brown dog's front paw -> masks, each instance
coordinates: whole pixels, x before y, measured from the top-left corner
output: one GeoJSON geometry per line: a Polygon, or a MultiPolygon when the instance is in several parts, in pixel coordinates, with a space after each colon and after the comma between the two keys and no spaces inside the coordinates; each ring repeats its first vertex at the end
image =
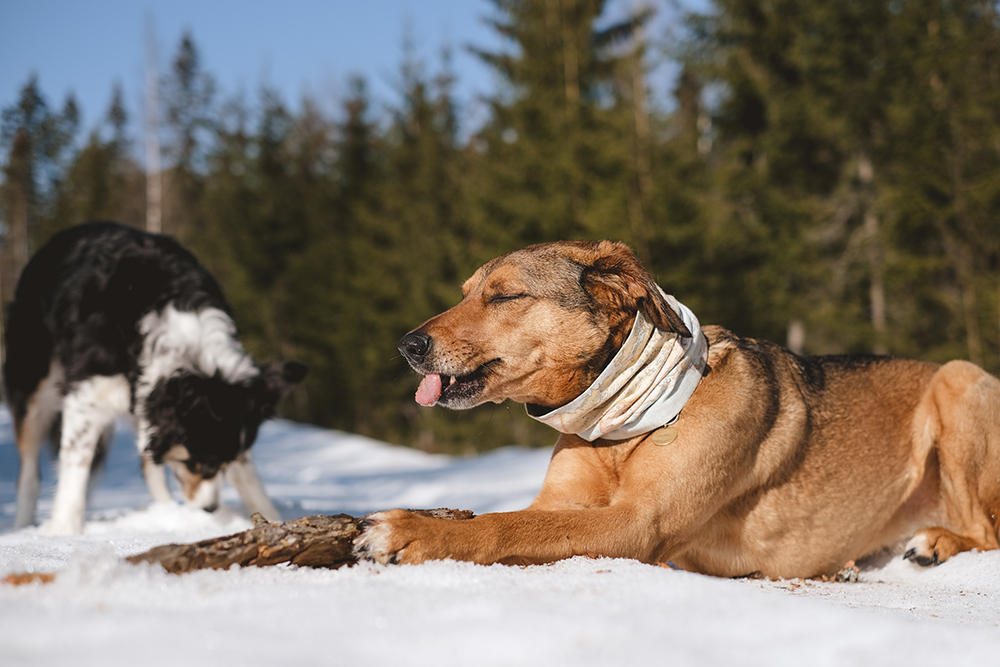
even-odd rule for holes
{"type": "Polygon", "coordinates": [[[353,553],[359,561],[364,560],[376,561],[382,564],[393,564],[399,562],[399,553],[405,545],[398,545],[394,539],[391,520],[392,514],[402,512],[402,510],[393,510],[370,514],[362,519],[358,525],[361,534],[354,539],[353,553]]]}
{"type": "Polygon", "coordinates": [[[407,510],[395,509],[371,514],[359,521],[360,534],[354,541],[353,553],[360,560],[370,560],[385,564],[410,563],[418,563],[434,558],[420,546],[426,544],[429,537],[426,530],[421,530],[422,525],[427,519],[407,510]]]}

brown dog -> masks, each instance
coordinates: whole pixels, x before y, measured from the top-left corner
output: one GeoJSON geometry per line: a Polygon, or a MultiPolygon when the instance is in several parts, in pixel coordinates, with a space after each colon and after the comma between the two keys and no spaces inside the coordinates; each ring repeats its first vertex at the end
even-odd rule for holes
{"type": "Polygon", "coordinates": [[[672,562],[685,569],[728,577],[758,572],[772,577],[805,577],[834,573],[848,561],[895,551],[921,565],[937,564],[962,551],[997,549],[1000,517],[1000,381],[970,363],[956,361],[943,365],[871,356],[799,357],[771,343],[740,337],[719,327],[689,330],[672,299],[665,297],[626,246],[605,241],[540,244],[491,260],[465,282],[462,302],[402,338],[399,349],[423,378],[417,401],[460,409],[509,398],[527,404],[530,414],[542,417],[595,391],[630,338],[634,320],[648,319],[676,350],[694,350],[696,341],[707,340],[707,368],[696,357],[685,369],[698,368],[695,388],[675,421],[615,440],[600,436],[590,442],[570,431],[559,437],[542,490],[527,510],[481,515],[466,521],[441,520],[397,510],[372,514],[355,546],[360,555],[385,563],[449,558],[485,563],[544,563],[582,554],[632,558],[651,563],[672,562]]]}

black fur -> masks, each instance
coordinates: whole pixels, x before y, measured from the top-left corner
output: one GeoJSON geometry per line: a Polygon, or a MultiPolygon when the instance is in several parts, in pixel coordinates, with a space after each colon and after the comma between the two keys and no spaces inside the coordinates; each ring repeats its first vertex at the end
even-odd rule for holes
{"type": "Polygon", "coordinates": [[[304,373],[304,366],[292,362],[284,365],[269,365],[262,373],[245,384],[230,384],[217,376],[205,377],[189,373],[179,373],[155,386],[149,397],[150,421],[158,426],[150,435],[149,449],[155,463],[162,463],[166,454],[176,444],[184,444],[192,456],[184,463],[191,472],[211,479],[224,464],[233,460],[253,443],[261,423],[271,416],[286,387],[296,385],[304,373]]]}
{"type": "Polygon", "coordinates": [[[862,354],[837,354],[835,355],[809,356],[793,355],[802,379],[807,387],[814,391],[821,391],[826,388],[828,374],[865,368],[892,361],[892,357],[882,355],[862,354]]]}
{"type": "Polygon", "coordinates": [[[60,360],[68,386],[93,376],[125,374],[133,384],[139,369],[136,365],[142,343],[136,325],[143,316],[171,304],[180,311],[195,311],[212,306],[229,314],[229,307],[217,282],[194,256],[170,237],[154,235],[113,223],[95,222],[75,227],[57,234],[33,257],[21,275],[9,313],[6,336],[7,352],[4,371],[9,400],[17,417],[21,417],[28,398],[47,375],[51,358],[60,360]]]}
{"type": "MultiPolygon", "coordinates": [[[[55,235],[31,260],[22,274],[9,312],[6,340],[5,386],[16,424],[24,418],[31,398],[49,373],[53,359],[61,365],[65,377],[60,392],[66,397],[75,385],[95,376],[124,376],[130,387],[130,412],[136,414],[137,384],[144,370],[140,367],[144,338],[138,327],[144,316],[171,306],[177,311],[196,313],[210,307],[230,315],[230,309],[217,282],[195,257],[174,240],[106,221],[81,225],[55,235]]],[[[159,464],[173,445],[184,445],[189,453],[188,468],[208,479],[252,444],[262,421],[272,415],[281,396],[304,378],[307,369],[302,364],[288,362],[268,365],[254,377],[230,383],[217,374],[207,376],[195,368],[180,367],[158,381],[139,410],[150,423],[149,448],[154,461],[159,464]]]]}

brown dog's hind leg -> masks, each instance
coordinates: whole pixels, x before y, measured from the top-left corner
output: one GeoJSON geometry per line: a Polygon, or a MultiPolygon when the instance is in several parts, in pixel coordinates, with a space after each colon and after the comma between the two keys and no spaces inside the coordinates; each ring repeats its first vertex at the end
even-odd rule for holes
{"type": "Polygon", "coordinates": [[[997,549],[1000,506],[1000,417],[1000,381],[974,365],[956,360],[945,365],[933,376],[917,410],[918,423],[932,430],[940,466],[940,499],[948,525],[924,528],[916,533],[906,546],[904,557],[923,566],[936,565],[963,551],[997,549]]]}

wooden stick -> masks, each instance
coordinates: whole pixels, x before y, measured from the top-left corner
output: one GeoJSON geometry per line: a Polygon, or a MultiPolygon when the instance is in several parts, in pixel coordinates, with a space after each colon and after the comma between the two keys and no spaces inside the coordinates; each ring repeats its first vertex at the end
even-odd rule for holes
{"type": "Polygon", "coordinates": [[[280,523],[271,523],[258,514],[254,514],[254,528],[241,533],[184,544],[168,544],[155,547],[145,552],[127,557],[126,561],[135,564],[143,562],[159,564],[170,573],[183,573],[201,569],[225,569],[234,564],[245,566],[253,565],[264,566],[287,562],[303,566],[335,568],[354,561],[352,553],[352,542],[359,532],[357,526],[359,520],[346,514],[331,516],[311,516],[280,523]]]}
{"type": "MultiPolygon", "coordinates": [[[[235,564],[242,566],[265,566],[283,563],[316,568],[337,568],[357,561],[353,553],[353,540],[359,533],[358,524],[362,519],[343,514],[330,516],[316,515],[283,522],[270,522],[259,514],[253,514],[254,527],[243,532],[193,543],[160,545],[142,553],[124,558],[128,563],[157,563],[170,573],[180,574],[201,569],[225,569],[235,564]]],[[[469,510],[438,509],[434,510],[415,510],[416,513],[439,518],[462,520],[471,518],[475,515],[469,510]]],[[[33,573],[29,574],[11,574],[3,580],[9,584],[18,585],[37,581],[47,583],[53,580],[54,573],[33,573]]]]}

